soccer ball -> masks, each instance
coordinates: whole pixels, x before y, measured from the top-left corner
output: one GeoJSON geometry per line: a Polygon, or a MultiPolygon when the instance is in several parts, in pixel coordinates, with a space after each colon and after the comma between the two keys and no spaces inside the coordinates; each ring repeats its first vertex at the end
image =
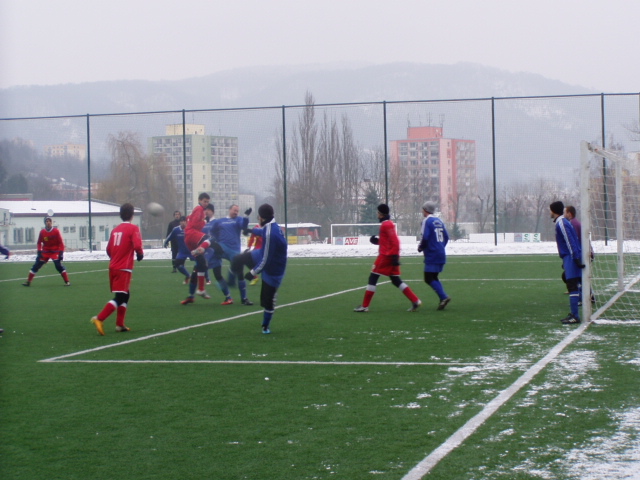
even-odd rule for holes
{"type": "Polygon", "coordinates": [[[147,206],[147,211],[151,214],[149,215],[156,216],[156,217],[162,215],[164,212],[164,207],[158,203],[154,202],[150,202],[147,206]]]}

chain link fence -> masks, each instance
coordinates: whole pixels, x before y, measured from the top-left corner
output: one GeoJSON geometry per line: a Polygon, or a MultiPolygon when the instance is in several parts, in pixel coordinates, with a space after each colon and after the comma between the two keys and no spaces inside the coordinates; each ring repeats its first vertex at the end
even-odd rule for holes
{"type": "MultiPolygon", "coordinates": [[[[580,140],[586,140],[633,155],[640,161],[640,93],[537,97],[522,97],[331,104],[317,104],[309,93],[304,105],[242,109],[192,110],[119,114],[0,119],[0,191],[3,199],[99,201],[118,205],[127,201],[144,210],[149,201],[165,206],[164,216],[142,215],[143,237],[162,239],[175,210],[188,215],[203,190],[210,194],[218,216],[225,215],[229,206],[237,203],[242,210],[268,202],[275,207],[279,224],[317,224],[313,239],[327,238],[332,224],[375,223],[375,206],[383,201],[389,204],[400,235],[411,236],[419,234],[422,203],[435,200],[453,238],[474,241],[552,240],[553,229],[548,214],[548,204],[557,199],[576,206],[579,215],[579,182],[580,140]]],[[[107,234],[85,227],[88,249],[107,234]]],[[[10,222],[4,222],[5,242],[11,246],[10,222]]],[[[91,217],[78,220],[81,224],[91,225],[91,217]]]]}

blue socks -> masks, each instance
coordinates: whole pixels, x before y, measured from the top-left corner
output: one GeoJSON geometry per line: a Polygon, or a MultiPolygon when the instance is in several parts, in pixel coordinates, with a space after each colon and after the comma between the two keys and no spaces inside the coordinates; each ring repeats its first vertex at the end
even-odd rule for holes
{"type": "Polygon", "coordinates": [[[272,311],[270,311],[264,310],[263,315],[263,319],[262,326],[264,327],[268,327],[272,318],[274,312],[272,311]]]}
{"type": "Polygon", "coordinates": [[[441,300],[447,298],[447,294],[446,294],[442,285],[440,281],[434,280],[434,281],[430,283],[431,288],[435,291],[440,299],[441,300]]]}

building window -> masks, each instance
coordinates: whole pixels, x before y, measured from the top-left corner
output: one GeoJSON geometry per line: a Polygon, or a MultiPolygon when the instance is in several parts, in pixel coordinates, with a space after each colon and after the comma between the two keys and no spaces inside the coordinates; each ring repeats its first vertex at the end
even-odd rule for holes
{"type": "Polygon", "coordinates": [[[75,226],[71,226],[70,228],[69,226],[69,233],[74,233],[76,232],[76,228],[75,226]]]}
{"type": "Polygon", "coordinates": [[[34,228],[26,228],[25,231],[25,239],[26,243],[35,242],[35,237],[34,228]]]}
{"type": "Polygon", "coordinates": [[[65,226],[64,228],[63,226],[63,233],[69,233],[69,227],[65,226]]]}
{"type": "Polygon", "coordinates": [[[23,243],[23,229],[21,228],[15,228],[13,232],[14,240],[14,244],[19,244],[23,243]]]}
{"type": "Polygon", "coordinates": [[[85,226],[80,226],[79,231],[79,238],[82,240],[87,239],[87,227],[85,226]]]}

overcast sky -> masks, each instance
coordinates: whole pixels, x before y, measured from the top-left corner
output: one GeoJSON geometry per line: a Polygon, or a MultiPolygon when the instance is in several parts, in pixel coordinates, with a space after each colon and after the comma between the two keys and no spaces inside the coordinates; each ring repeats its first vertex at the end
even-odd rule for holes
{"type": "Polygon", "coordinates": [[[472,62],[513,72],[528,72],[607,93],[640,92],[640,0],[201,0],[0,0],[0,89],[17,85],[47,85],[123,79],[172,80],[195,77],[245,66],[319,64],[341,62],[366,62],[378,64],[399,61],[433,64],[472,62]]]}

